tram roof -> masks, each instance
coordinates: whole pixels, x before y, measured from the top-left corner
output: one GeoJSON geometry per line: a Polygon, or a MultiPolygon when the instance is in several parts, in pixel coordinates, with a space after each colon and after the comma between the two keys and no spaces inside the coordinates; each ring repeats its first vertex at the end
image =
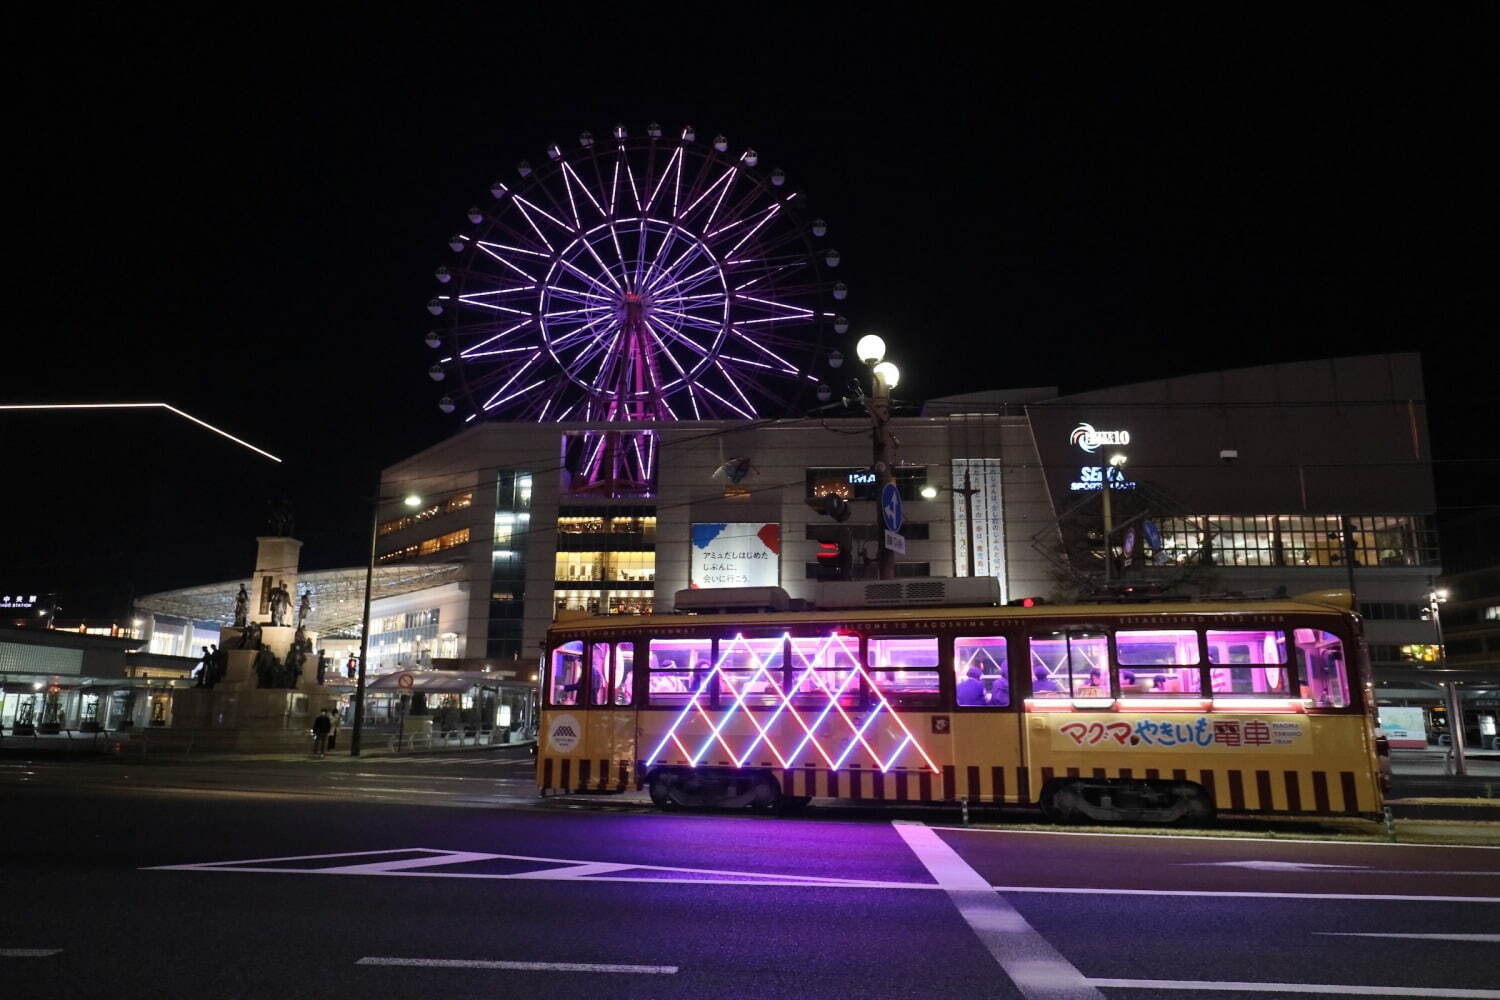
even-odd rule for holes
{"type": "Polygon", "coordinates": [[[947,620],[956,621],[973,618],[1020,620],[1073,619],[1109,619],[1137,617],[1249,615],[1258,616],[1295,614],[1350,615],[1348,591],[1325,591],[1272,600],[1238,600],[1132,603],[1043,604],[1032,606],[935,606],[735,612],[719,614],[656,614],[636,617],[592,616],[558,620],[551,626],[554,631],[645,629],[655,626],[670,627],[725,625],[786,625],[829,622],[858,623],[947,620]]]}

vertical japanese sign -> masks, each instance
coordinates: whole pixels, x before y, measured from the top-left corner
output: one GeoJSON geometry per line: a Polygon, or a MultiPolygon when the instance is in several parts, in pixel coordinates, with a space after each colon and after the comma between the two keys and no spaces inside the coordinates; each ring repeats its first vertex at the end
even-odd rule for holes
{"type": "Polygon", "coordinates": [[[953,515],[953,535],[955,576],[969,576],[968,551],[969,537],[968,510],[963,493],[966,472],[971,488],[977,490],[972,497],[974,563],[976,576],[993,576],[999,578],[1003,602],[1008,599],[1006,574],[1002,487],[1002,463],[1000,459],[954,459],[951,464],[953,515]]]}
{"type": "Polygon", "coordinates": [[[705,588],[775,586],[780,584],[780,527],[778,523],[696,523],[692,525],[692,546],[690,564],[690,587],[695,589],[705,588]]]}

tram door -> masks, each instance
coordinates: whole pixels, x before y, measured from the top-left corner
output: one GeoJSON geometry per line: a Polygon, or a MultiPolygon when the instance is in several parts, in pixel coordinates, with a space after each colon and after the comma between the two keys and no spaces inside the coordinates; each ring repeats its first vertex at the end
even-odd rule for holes
{"type": "Polygon", "coordinates": [[[951,722],[954,788],[944,789],[948,798],[988,803],[1025,801],[1031,798],[1023,786],[1022,733],[1018,699],[1011,694],[1013,679],[1006,636],[956,636],[953,649],[955,708],[951,722]]]}
{"type": "Polygon", "coordinates": [[[635,643],[631,641],[589,643],[587,649],[590,705],[586,715],[587,736],[585,754],[589,761],[589,785],[598,788],[618,791],[633,775],[636,752],[637,713],[633,708],[634,688],[635,643]]]}

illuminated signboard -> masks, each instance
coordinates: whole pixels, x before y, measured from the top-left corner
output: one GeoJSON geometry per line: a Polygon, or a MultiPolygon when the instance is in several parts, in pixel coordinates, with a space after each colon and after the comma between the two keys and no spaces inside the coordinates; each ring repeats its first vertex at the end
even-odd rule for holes
{"type": "Polygon", "coordinates": [[[1130,432],[1123,430],[1110,430],[1106,431],[1096,430],[1090,423],[1080,422],[1070,433],[1070,444],[1076,445],[1085,452],[1093,453],[1102,445],[1128,445],[1131,440],[1130,432]]]}
{"type": "MultiPolygon", "coordinates": [[[[1138,485],[1127,478],[1123,467],[1104,463],[1104,456],[1100,456],[1092,464],[1081,466],[1077,478],[1069,484],[1071,492],[1103,490],[1106,479],[1113,490],[1133,490],[1138,485]]],[[[1124,446],[1131,442],[1131,433],[1126,430],[1097,430],[1089,423],[1081,422],[1070,432],[1069,443],[1092,455],[1101,445],[1124,446]]]]}
{"type": "Polygon", "coordinates": [[[9,609],[31,609],[36,607],[39,599],[38,594],[10,594],[0,593],[0,608],[9,609]]]}
{"type": "Polygon", "coordinates": [[[778,523],[696,523],[691,526],[692,542],[690,566],[690,588],[761,587],[777,586],[780,582],[780,527],[778,523]]]}

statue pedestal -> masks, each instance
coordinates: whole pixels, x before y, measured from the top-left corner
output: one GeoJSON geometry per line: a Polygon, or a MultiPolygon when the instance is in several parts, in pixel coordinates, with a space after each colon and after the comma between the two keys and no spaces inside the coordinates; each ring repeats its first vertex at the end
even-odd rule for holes
{"type": "MultiPolygon", "coordinates": [[[[316,633],[304,631],[309,650],[293,688],[260,688],[254,667],[260,650],[238,648],[245,629],[233,626],[220,630],[220,648],[225,654],[225,676],[212,688],[189,688],[175,692],[172,728],[194,730],[193,740],[207,749],[258,751],[312,750],[311,722],[324,710],[337,707],[338,696],[317,684],[316,633]]],[[[261,646],[284,663],[296,638],[297,628],[264,626],[261,631],[261,646]]]]}

